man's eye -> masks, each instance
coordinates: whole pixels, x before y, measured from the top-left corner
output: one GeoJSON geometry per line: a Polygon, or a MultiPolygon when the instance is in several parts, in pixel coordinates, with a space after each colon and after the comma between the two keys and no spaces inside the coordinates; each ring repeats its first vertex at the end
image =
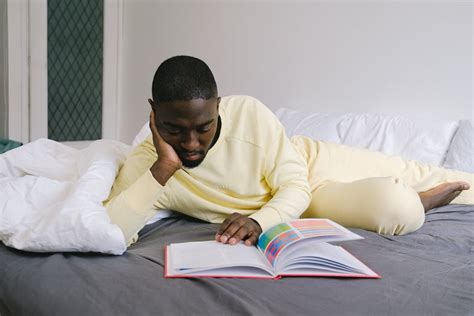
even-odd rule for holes
{"type": "Polygon", "coordinates": [[[198,132],[201,133],[205,133],[211,130],[211,125],[209,125],[198,129],[198,132]]]}
{"type": "Polygon", "coordinates": [[[182,131],[178,129],[166,128],[166,130],[169,134],[173,135],[177,135],[182,131]]]}

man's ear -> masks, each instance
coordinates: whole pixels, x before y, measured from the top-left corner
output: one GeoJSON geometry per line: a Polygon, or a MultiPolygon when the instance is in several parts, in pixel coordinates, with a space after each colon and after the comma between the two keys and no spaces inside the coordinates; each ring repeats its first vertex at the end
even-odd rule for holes
{"type": "Polygon", "coordinates": [[[156,111],[156,106],[153,100],[149,98],[148,101],[152,109],[152,110],[156,111]]]}
{"type": "Polygon", "coordinates": [[[221,97],[218,97],[217,100],[217,112],[219,110],[220,100],[221,102],[221,97]]]}

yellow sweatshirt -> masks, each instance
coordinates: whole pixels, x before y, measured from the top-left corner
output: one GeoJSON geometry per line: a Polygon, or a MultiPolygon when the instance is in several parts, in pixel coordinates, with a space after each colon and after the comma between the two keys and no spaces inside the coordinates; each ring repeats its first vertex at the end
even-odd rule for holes
{"type": "Polygon", "coordinates": [[[263,230],[277,224],[300,216],[307,208],[311,199],[306,162],[295,150],[289,139],[285,135],[284,127],[269,109],[256,99],[246,96],[231,96],[220,99],[219,114],[222,122],[220,136],[201,164],[195,168],[183,168],[177,171],[163,187],[154,178],[148,168],[158,159],[151,135],[132,152],[125,162],[116,179],[109,197],[105,203],[112,222],[121,228],[129,245],[136,241],[137,233],[159,209],[172,209],[193,217],[214,223],[220,223],[232,213],[237,212],[250,217],[258,222],[263,230]]]}

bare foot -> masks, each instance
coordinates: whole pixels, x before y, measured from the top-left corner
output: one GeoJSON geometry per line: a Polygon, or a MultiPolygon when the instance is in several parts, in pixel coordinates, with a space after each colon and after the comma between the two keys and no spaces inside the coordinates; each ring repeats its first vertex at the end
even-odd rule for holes
{"type": "Polygon", "coordinates": [[[461,182],[449,182],[443,183],[427,191],[418,193],[420,197],[421,201],[426,212],[434,208],[446,205],[456,198],[463,190],[468,190],[471,186],[466,182],[459,181],[461,182]]]}

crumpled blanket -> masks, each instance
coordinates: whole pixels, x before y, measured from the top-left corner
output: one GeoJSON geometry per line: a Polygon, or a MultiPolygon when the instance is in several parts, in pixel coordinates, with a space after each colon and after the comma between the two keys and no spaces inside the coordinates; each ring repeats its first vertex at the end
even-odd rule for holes
{"type": "Polygon", "coordinates": [[[40,252],[99,252],[120,255],[126,251],[126,242],[119,227],[111,223],[103,203],[108,196],[117,173],[126,156],[131,150],[130,146],[116,141],[106,140],[95,141],[85,149],[79,150],[48,139],[40,139],[0,155],[0,239],[5,245],[22,250],[40,252]]]}

